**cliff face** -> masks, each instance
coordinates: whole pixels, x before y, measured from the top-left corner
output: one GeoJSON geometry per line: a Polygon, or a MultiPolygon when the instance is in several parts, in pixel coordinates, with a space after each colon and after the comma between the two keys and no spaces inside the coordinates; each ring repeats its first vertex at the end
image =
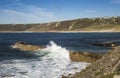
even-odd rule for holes
{"type": "Polygon", "coordinates": [[[84,70],[80,72],[75,74],[71,77],[68,78],[120,78],[120,46],[118,47],[116,47],[113,51],[109,52],[102,57],[102,58],[98,60],[94,63],[92,64],[84,70]]]}
{"type": "Polygon", "coordinates": [[[0,27],[0,31],[31,31],[36,32],[45,31],[43,32],[48,31],[102,31],[100,30],[104,31],[104,30],[119,31],[120,29],[120,17],[108,17],[110,18],[106,17],[108,18],[84,18],[80,19],[72,20],[57,22],[46,23],[40,24],[1,24],[0,27]]]}

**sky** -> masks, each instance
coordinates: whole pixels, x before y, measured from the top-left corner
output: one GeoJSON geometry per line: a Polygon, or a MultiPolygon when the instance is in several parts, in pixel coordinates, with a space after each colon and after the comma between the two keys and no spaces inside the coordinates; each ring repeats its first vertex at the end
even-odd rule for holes
{"type": "Polygon", "coordinates": [[[0,24],[18,24],[35,23],[42,23],[58,21],[68,20],[82,18],[102,17],[107,16],[120,16],[120,0],[1,0],[0,3],[0,24]]]}

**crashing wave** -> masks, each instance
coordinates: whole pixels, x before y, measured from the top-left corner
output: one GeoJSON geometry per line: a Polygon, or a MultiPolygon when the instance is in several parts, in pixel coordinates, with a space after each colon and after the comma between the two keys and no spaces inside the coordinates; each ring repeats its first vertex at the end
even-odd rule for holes
{"type": "Polygon", "coordinates": [[[7,62],[3,61],[5,62],[0,62],[1,66],[0,67],[0,75],[1,77],[6,76],[17,78],[61,78],[61,75],[65,75],[66,76],[70,74],[74,74],[76,72],[80,72],[82,68],[83,70],[88,64],[89,63],[81,62],[71,62],[70,58],[69,57],[69,51],[66,49],[60,46],[59,46],[52,41],[50,41],[50,44],[45,48],[40,50],[36,50],[38,51],[34,53],[38,55],[43,55],[45,56],[41,56],[37,59],[33,60],[29,59],[28,61],[28,59],[20,60],[8,60],[12,62],[5,61],[7,62]]]}

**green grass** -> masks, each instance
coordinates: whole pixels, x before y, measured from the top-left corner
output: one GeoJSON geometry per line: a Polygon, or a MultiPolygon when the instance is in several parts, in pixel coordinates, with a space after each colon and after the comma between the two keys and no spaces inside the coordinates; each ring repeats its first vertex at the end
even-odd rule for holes
{"type": "Polygon", "coordinates": [[[94,75],[96,76],[99,76],[101,73],[99,70],[97,73],[96,71],[94,75]]]}

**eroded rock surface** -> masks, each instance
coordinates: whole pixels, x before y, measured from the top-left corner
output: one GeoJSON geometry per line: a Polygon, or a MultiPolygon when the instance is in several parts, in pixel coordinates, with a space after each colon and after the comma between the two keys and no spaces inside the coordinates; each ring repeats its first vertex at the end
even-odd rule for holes
{"type": "Polygon", "coordinates": [[[118,47],[117,47],[113,50],[109,52],[102,56],[102,58],[98,60],[94,63],[93,63],[84,70],[80,72],[73,75],[72,77],[70,76],[67,78],[119,78],[120,74],[120,46],[118,47]]]}
{"type": "Polygon", "coordinates": [[[92,63],[101,58],[103,54],[98,53],[94,53],[84,52],[70,52],[69,55],[70,53],[70,57],[71,61],[80,62],[85,62],[92,63]]]}

